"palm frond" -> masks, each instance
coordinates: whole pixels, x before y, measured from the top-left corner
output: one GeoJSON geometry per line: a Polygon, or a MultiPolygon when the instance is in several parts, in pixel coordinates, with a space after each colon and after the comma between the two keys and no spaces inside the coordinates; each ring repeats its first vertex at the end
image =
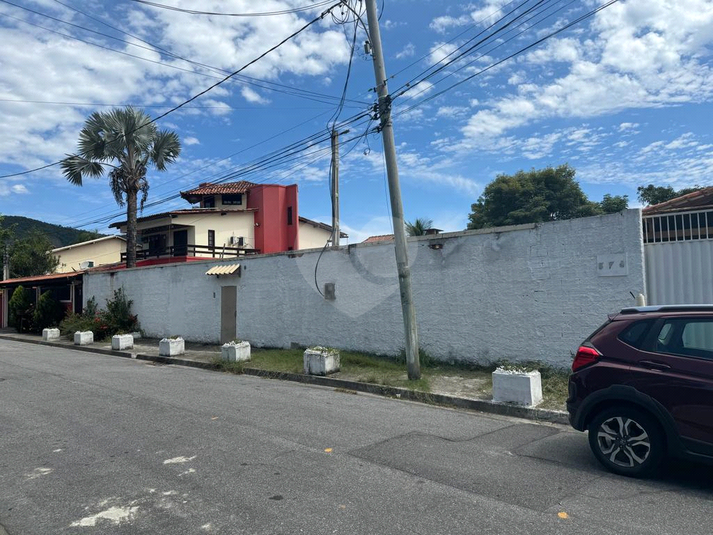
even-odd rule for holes
{"type": "Polygon", "coordinates": [[[177,159],[181,151],[181,147],[179,137],[174,131],[162,130],[155,134],[153,142],[153,146],[151,152],[151,159],[153,163],[159,171],[165,170],[167,164],[172,163],[177,159]]]}
{"type": "Polygon", "coordinates": [[[101,162],[94,161],[77,155],[67,155],[67,157],[61,161],[60,166],[64,175],[70,183],[81,187],[83,183],[83,177],[87,176],[97,178],[103,174],[104,170],[101,162]]]}

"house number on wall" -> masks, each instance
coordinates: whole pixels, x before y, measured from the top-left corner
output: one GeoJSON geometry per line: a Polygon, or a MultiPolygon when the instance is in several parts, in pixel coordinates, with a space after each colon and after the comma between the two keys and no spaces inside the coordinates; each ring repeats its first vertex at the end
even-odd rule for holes
{"type": "Polygon", "coordinates": [[[624,276],[628,275],[628,266],[625,252],[620,254],[600,255],[597,256],[597,272],[599,276],[624,276]]]}

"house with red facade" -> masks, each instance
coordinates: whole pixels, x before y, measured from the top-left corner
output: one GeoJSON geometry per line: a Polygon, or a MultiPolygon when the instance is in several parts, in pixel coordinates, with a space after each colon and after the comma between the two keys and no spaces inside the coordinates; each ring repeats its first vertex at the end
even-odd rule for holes
{"type": "MultiPolygon", "coordinates": [[[[198,187],[181,193],[181,197],[193,206],[189,208],[160,213],[138,218],[138,235],[137,266],[156,263],[238,257],[247,254],[265,254],[322,247],[332,239],[332,226],[299,216],[298,185],[259,184],[243,181],[230,183],[202,183],[198,187]]],[[[110,225],[125,234],[127,225],[124,221],[110,225]]],[[[341,233],[342,239],[348,235],[341,233]]]]}

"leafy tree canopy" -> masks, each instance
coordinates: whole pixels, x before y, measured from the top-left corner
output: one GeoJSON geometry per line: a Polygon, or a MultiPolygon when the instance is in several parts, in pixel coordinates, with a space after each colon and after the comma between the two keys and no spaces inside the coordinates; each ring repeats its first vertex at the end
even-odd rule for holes
{"type": "Polygon", "coordinates": [[[696,185],[690,188],[685,188],[677,190],[670,186],[655,186],[652,184],[645,186],[639,186],[637,190],[639,201],[648,205],[656,205],[687,194],[704,189],[700,186],[696,185]]]}
{"type": "Polygon", "coordinates": [[[10,274],[11,278],[15,278],[42,275],[54,272],[59,262],[58,258],[54,256],[51,252],[54,246],[46,235],[38,231],[31,231],[25,238],[17,240],[10,246],[10,274]]]}
{"type": "Polygon", "coordinates": [[[617,212],[628,207],[628,196],[614,196],[607,194],[601,203],[589,200],[575,179],[575,170],[566,164],[556,167],[548,167],[540,170],[520,171],[513,175],[499,174],[495,180],[488,184],[477,202],[472,205],[467,228],[472,229],[568,219],[617,212]]]}

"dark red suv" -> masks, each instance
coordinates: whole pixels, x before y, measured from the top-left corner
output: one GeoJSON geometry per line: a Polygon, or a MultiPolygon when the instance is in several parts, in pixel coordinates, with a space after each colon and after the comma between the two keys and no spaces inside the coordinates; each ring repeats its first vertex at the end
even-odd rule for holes
{"type": "Polygon", "coordinates": [[[667,455],[709,462],[713,459],[713,305],[663,306],[629,308],[609,317],[608,321],[587,338],[578,350],[572,365],[567,404],[571,425],[579,431],[588,430],[591,449],[601,464],[615,473],[631,476],[645,476],[655,469],[667,455]]]}

